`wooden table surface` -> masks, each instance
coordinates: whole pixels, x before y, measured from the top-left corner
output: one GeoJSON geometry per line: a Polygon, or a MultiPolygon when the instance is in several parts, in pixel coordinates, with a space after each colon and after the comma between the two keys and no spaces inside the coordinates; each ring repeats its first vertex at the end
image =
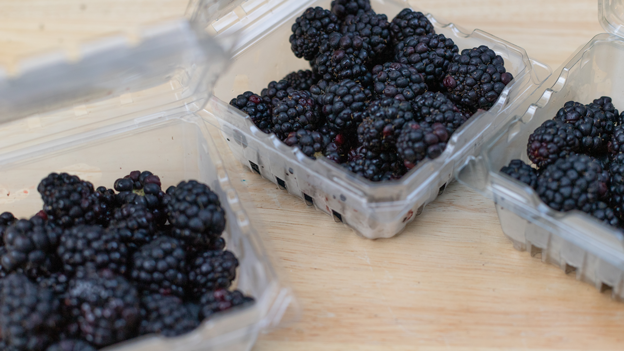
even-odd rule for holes
{"type": "MultiPolygon", "coordinates": [[[[255,205],[254,218],[272,240],[271,245],[302,306],[302,314],[298,322],[260,337],[254,350],[474,350],[478,349],[559,350],[624,350],[624,304],[612,301],[608,296],[524,252],[515,251],[503,234],[492,202],[455,183],[401,234],[391,239],[374,241],[361,238],[323,213],[308,208],[302,201],[279,190],[271,183],[237,165],[230,168],[231,175],[248,193],[242,195],[255,205]]],[[[419,7],[466,28],[479,28],[525,48],[530,56],[557,68],[580,46],[602,31],[597,19],[596,0],[419,0],[419,7]]],[[[70,46],[80,39],[154,20],[184,13],[187,0],[0,0],[0,64],[11,65],[21,56],[59,46],[70,46]]]]}

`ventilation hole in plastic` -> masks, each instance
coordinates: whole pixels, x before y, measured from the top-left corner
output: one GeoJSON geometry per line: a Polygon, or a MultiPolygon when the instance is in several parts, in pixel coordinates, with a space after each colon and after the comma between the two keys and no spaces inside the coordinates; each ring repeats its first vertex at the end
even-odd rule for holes
{"type": "Polygon", "coordinates": [[[251,161],[249,161],[250,165],[252,170],[259,175],[261,175],[260,170],[259,172],[259,168],[257,164],[251,161]]]}
{"type": "Polygon", "coordinates": [[[285,181],[277,177],[276,178],[278,185],[278,187],[282,190],[287,190],[285,181]]]}
{"type": "Polygon", "coordinates": [[[577,268],[571,265],[567,264],[565,266],[565,274],[569,274],[575,272],[577,268]]]}
{"type": "Polygon", "coordinates": [[[531,246],[531,255],[532,257],[541,258],[542,256],[542,249],[535,246],[531,246]]]}
{"type": "Polygon", "coordinates": [[[342,215],[339,213],[333,210],[332,211],[333,217],[336,223],[337,222],[342,222],[342,215]]]}
{"type": "Polygon", "coordinates": [[[307,206],[314,206],[314,202],[313,198],[308,195],[304,193],[304,199],[307,206]]]}
{"type": "Polygon", "coordinates": [[[443,193],[446,187],[446,183],[442,185],[439,189],[438,197],[439,195],[440,197],[443,193]]]}
{"type": "Polygon", "coordinates": [[[602,283],[600,287],[600,291],[601,293],[610,292],[614,289],[613,288],[612,286],[605,283],[602,283]]]}

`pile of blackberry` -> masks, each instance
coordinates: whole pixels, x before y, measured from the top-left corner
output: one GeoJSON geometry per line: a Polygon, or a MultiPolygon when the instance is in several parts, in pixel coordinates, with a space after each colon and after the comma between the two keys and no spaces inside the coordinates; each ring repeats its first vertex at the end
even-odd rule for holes
{"type": "MultiPolygon", "coordinates": [[[[36,351],[95,350],[143,335],[156,334],[166,337],[174,337],[193,331],[202,321],[231,308],[253,303],[254,299],[232,288],[239,264],[238,258],[226,248],[226,243],[222,235],[226,226],[226,214],[216,193],[206,185],[196,181],[184,181],[163,191],[160,178],[149,171],[135,171],[116,180],[112,189],[98,187],[74,175],[51,173],[39,183],[38,189],[44,202],[43,209],[29,219],[19,219],[9,212],[0,213],[0,349],[15,351],[36,351]]],[[[295,86],[302,86],[292,80],[310,78],[305,72],[288,77],[295,86]]]]}
{"type": "Polygon", "coordinates": [[[553,119],[547,120],[529,136],[527,147],[527,156],[532,166],[518,159],[512,160],[509,165],[502,168],[501,172],[533,188],[545,204],[557,211],[565,212],[575,210],[584,212],[606,224],[624,230],[624,113],[619,114],[610,97],[603,96],[588,104],[568,100],[558,111],[553,119]]]}
{"type": "MultiPolygon", "coordinates": [[[[503,58],[485,46],[460,50],[453,40],[435,32],[434,26],[423,13],[405,8],[391,20],[373,10],[369,0],[333,0],[330,9],[308,8],[293,24],[290,42],[293,55],[309,62],[310,69],[290,73],[281,79],[271,82],[258,94],[248,91],[232,99],[230,104],[248,115],[257,128],[268,134],[273,134],[288,146],[294,147],[312,159],[323,158],[342,165],[344,169],[374,182],[397,180],[420,163],[441,156],[452,135],[477,111],[490,109],[513,78],[512,74],[506,71],[503,58]]],[[[578,139],[561,143],[561,153],[569,152],[570,147],[567,143],[590,144],[597,148],[606,149],[606,141],[596,135],[613,129],[614,109],[609,100],[593,102],[592,108],[595,123],[580,132],[578,139]]],[[[624,129],[621,142],[624,146],[624,129]]]]}

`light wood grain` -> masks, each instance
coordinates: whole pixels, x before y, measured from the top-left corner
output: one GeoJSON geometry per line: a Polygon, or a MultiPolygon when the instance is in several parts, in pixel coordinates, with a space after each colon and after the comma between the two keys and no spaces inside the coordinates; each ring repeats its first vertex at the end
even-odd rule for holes
{"type": "MultiPolygon", "coordinates": [[[[612,301],[608,296],[523,252],[515,251],[503,234],[492,202],[455,183],[400,235],[392,239],[371,241],[359,237],[321,212],[310,209],[300,200],[235,164],[228,163],[230,174],[246,192],[241,195],[255,206],[252,216],[272,240],[271,245],[303,307],[299,322],[260,337],[254,350],[414,350],[492,350],[501,348],[523,350],[624,350],[624,304],[612,301]]],[[[556,68],[580,46],[602,31],[597,20],[597,3],[593,0],[523,0],[420,0],[419,7],[465,28],[479,28],[525,48],[532,57],[556,68]]],[[[74,43],[82,38],[185,12],[186,0],[63,0],[2,0],[0,4],[0,64],[10,64],[22,55],[74,43]]]]}

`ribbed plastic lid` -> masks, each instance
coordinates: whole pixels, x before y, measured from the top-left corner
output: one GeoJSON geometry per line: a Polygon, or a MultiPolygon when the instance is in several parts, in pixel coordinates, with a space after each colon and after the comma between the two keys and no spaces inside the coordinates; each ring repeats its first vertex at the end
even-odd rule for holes
{"type": "Polygon", "coordinates": [[[602,27],[608,32],[621,37],[624,37],[624,0],[599,0],[598,4],[599,6],[599,21],[602,27]]]}
{"type": "Polygon", "coordinates": [[[134,101],[134,111],[139,100],[141,109],[150,110],[166,104],[168,108],[177,103],[184,104],[196,97],[208,98],[217,79],[229,61],[228,55],[219,43],[202,29],[198,28],[186,19],[174,19],[142,27],[131,33],[123,33],[102,37],[84,42],[73,50],[55,52],[33,57],[20,61],[11,72],[0,67],[0,124],[33,114],[44,115],[48,112],[75,107],[88,106],[103,101],[111,101],[118,117],[128,103],[134,101]]]}

